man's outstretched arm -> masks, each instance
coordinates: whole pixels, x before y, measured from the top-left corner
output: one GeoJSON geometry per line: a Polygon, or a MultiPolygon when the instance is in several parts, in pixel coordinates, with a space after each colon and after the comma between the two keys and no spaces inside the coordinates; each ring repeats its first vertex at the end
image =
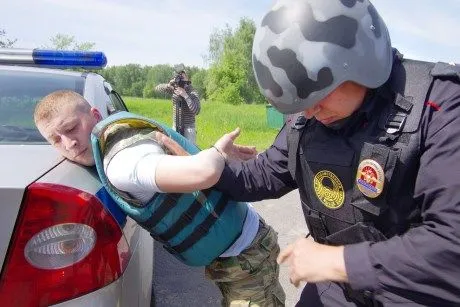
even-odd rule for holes
{"type": "Polygon", "coordinates": [[[228,152],[227,147],[231,146],[241,131],[235,128],[235,130],[223,136],[217,141],[213,147],[202,151],[194,155],[185,156],[165,155],[158,161],[158,165],[152,179],[155,180],[156,184],[161,191],[166,192],[178,192],[185,193],[209,188],[216,184],[220,177],[225,165],[228,155],[224,152],[228,152]]]}

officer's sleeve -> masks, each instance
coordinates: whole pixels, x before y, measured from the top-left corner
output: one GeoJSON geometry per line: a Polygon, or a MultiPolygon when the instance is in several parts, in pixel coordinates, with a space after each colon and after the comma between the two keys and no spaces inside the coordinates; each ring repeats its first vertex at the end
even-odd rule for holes
{"type": "Polygon", "coordinates": [[[460,85],[450,81],[437,80],[434,84],[429,100],[426,104],[421,124],[421,149],[420,166],[415,185],[414,197],[421,211],[422,225],[411,229],[406,234],[394,237],[386,241],[370,244],[370,242],[346,246],[344,254],[347,272],[351,287],[357,290],[374,290],[378,297],[399,297],[426,305],[440,306],[441,301],[443,306],[460,304],[460,134],[460,85]]]}
{"type": "Polygon", "coordinates": [[[263,199],[278,198],[297,187],[288,169],[287,126],[285,125],[278,134],[273,144],[265,151],[259,154],[254,159],[242,162],[230,162],[225,168],[219,182],[216,187],[221,191],[226,193],[236,200],[243,201],[258,201],[263,199]]]}

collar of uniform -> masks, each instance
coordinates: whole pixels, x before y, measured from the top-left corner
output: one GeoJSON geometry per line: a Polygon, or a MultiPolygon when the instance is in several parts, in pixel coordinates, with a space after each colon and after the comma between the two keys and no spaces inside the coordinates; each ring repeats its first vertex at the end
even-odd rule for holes
{"type": "Polygon", "coordinates": [[[359,109],[352,114],[348,117],[326,126],[330,129],[343,132],[348,131],[354,127],[358,124],[358,125],[364,121],[370,121],[373,116],[379,116],[379,112],[376,111],[382,103],[384,101],[388,101],[389,97],[391,97],[391,90],[386,84],[380,88],[374,89],[369,89],[364,97],[363,102],[359,109]]]}
{"type": "MultiPolygon", "coordinates": [[[[372,117],[372,116],[379,113],[374,109],[378,108],[386,102],[393,101],[396,93],[392,87],[389,80],[385,84],[375,89],[369,89],[364,99],[363,105],[358,109],[357,113],[364,113],[368,122],[372,117]]],[[[393,63],[400,62],[403,56],[397,49],[393,49],[393,63]]]]}
{"type": "Polygon", "coordinates": [[[375,89],[369,89],[365,96],[363,103],[356,113],[365,115],[365,117],[368,121],[371,118],[372,110],[375,105],[375,100],[377,92],[375,89]]]}
{"type": "Polygon", "coordinates": [[[379,112],[375,109],[378,109],[385,104],[385,102],[391,101],[391,97],[393,97],[394,93],[391,88],[388,84],[384,84],[384,85],[376,89],[369,89],[364,99],[362,106],[358,109],[357,113],[364,114],[367,121],[371,120],[373,116],[379,116],[379,112]]]}

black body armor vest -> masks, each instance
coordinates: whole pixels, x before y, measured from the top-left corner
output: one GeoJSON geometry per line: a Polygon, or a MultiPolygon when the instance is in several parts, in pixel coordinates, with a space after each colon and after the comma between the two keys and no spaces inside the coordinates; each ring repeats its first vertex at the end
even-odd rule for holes
{"type": "MultiPolygon", "coordinates": [[[[368,103],[373,103],[369,121],[359,111],[350,118],[343,129],[328,128],[315,120],[307,120],[301,116],[294,120],[288,135],[288,167],[299,188],[303,210],[308,228],[315,241],[332,245],[344,245],[367,241],[380,241],[405,232],[411,227],[416,226],[421,222],[421,210],[413,198],[415,183],[419,167],[421,134],[420,125],[423,110],[434,78],[444,78],[460,80],[460,68],[446,63],[432,63],[408,60],[395,61],[389,82],[374,92],[368,103]]],[[[370,291],[355,291],[347,284],[340,284],[347,298],[364,306],[381,306],[370,291]]]]}
{"type": "Polygon", "coordinates": [[[289,168],[298,185],[302,203],[302,207],[310,233],[317,242],[335,245],[341,245],[367,241],[379,241],[405,232],[413,225],[420,222],[420,211],[413,199],[414,186],[419,165],[420,131],[420,119],[433,78],[431,71],[436,66],[432,63],[408,60],[395,62],[389,81],[382,87],[373,91],[373,95],[368,102],[373,104],[370,120],[358,112],[352,115],[343,129],[334,129],[326,127],[314,119],[308,120],[301,116],[297,118],[288,135],[289,153],[289,168]]]}

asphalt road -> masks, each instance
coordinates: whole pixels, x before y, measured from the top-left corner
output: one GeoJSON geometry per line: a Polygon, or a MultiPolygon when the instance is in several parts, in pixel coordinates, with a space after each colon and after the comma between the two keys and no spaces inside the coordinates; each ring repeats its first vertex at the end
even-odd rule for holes
{"type": "MultiPolygon", "coordinates": [[[[182,306],[200,307],[205,306],[220,306],[220,300],[221,296],[218,288],[204,277],[204,269],[188,267],[177,260],[166,251],[159,244],[155,244],[155,267],[154,286],[156,306],[159,307],[182,306]]],[[[298,191],[294,191],[276,200],[269,200],[253,203],[254,206],[259,213],[279,234],[279,244],[282,249],[295,240],[300,237],[305,236],[307,230],[299,203],[298,191]]],[[[286,266],[281,266],[280,271],[280,281],[286,293],[287,298],[286,302],[286,306],[294,306],[300,295],[300,289],[297,289],[289,283],[286,266]]]]}

